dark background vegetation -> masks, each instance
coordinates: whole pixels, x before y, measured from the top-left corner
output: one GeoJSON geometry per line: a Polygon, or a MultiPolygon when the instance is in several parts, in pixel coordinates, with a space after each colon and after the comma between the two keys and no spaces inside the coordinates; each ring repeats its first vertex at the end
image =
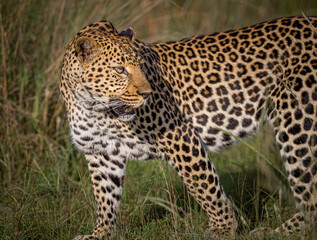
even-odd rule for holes
{"type": "MultiPolygon", "coordinates": [[[[135,30],[137,38],[146,42],[173,40],[192,35],[232,29],[283,16],[298,15],[317,15],[317,0],[189,0],[113,0],[56,0],[52,1],[36,0],[0,0],[0,239],[70,239],[79,233],[89,234],[94,224],[94,205],[89,176],[83,155],[77,152],[70,142],[68,126],[64,107],[60,97],[58,88],[61,61],[67,44],[76,33],[87,24],[103,19],[110,20],[119,31],[130,26],[135,30]]],[[[208,228],[208,221],[205,214],[188,194],[183,184],[174,171],[159,159],[148,163],[129,162],[121,210],[118,222],[118,239],[210,239],[205,232],[208,228]]],[[[276,227],[293,214],[294,205],[284,174],[277,171],[283,164],[273,143],[273,138],[269,128],[265,127],[261,133],[247,142],[221,153],[210,155],[217,167],[226,192],[235,201],[237,213],[246,220],[240,223],[240,234],[236,239],[248,239],[248,231],[259,226],[276,227]],[[273,167],[268,165],[272,161],[276,162],[273,167]]]]}

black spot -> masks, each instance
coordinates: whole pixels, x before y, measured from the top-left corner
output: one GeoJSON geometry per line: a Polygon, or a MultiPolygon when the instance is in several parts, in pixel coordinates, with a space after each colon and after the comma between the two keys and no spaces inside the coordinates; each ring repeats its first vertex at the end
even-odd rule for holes
{"type": "Polygon", "coordinates": [[[311,157],[308,157],[303,160],[303,164],[306,168],[307,167],[310,165],[311,161],[311,157]]]}
{"type": "Polygon", "coordinates": [[[305,82],[307,87],[310,88],[311,88],[314,83],[315,85],[317,81],[316,80],[314,76],[315,75],[311,75],[307,78],[306,82],[305,82]]]}
{"type": "Polygon", "coordinates": [[[189,166],[185,166],[185,170],[188,172],[191,172],[192,170],[189,166]]]}
{"type": "Polygon", "coordinates": [[[227,89],[222,85],[216,89],[216,92],[218,96],[221,96],[229,94],[228,93],[227,89]]]}
{"type": "Polygon", "coordinates": [[[194,81],[195,85],[199,87],[200,86],[204,84],[205,83],[204,79],[201,74],[196,75],[194,77],[194,81]]]}
{"type": "Polygon", "coordinates": [[[205,114],[203,114],[196,117],[197,120],[197,123],[202,125],[205,126],[206,126],[208,120],[208,116],[205,114]]]}
{"type": "Polygon", "coordinates": [[[305,92],[302,92],[301,96],[301,100],[302,104],[307,104],[309,101],[309,95],[307,91],[303,91],[305,92]]]}
{"type": "Polygon", "coordinates": [[[208,178],[208,182],[209,184],[213,184],[214,183],[214,179],[213,175],[209,175],[208,178]]]}
{"type": "Polygon", "coordinates": [[[206,179],[206,175],[205,174],[201,174],[200,177],[201,180],[205,180],[206,179]]]}
{"type": "Polygon", "coordinates": [[[229,83],[229,86],[231,90],[240,90],[241,88],[239,81],[238,80],[232,83],[229,83]]]}
{"type": "Polygon", "coordinates": [[[302,172],[302,170],[298,168],[294,169],[291,173],[295,178],[299,178],[301,176],[302,172]]]}
{"type": "Polygon", "coordinates": [[[203,106],[203,101],[199,98],[197,98],[194,102],[193,100],[192,106],[195,112],[200,112],[202,110],[203,106]]]}
{"type": "MultiPolygon", "coordinates": [[[[264,60],[265,58],[266,60],[266,55],[267,55],[265,51],[261,50],[257,52],[259,53],[256,55],[256,57],[264,60]]],[[[262,46],[264,42],[265,40],[264,39],[262,40],[263,42],[260,42],[261,46],[262,46]]]]}
{"type": "Polygon", "coordinates": [[[223,125],[223,121],[225,117],[225,115],[220,113],[216,115],[212,118],[212,120],[215,124],[219,126],[223,125]]]}
{"type": "Polygon", "coordinates": [[[219,47],[215,44],[216,45],[212,45],[208,47],[208,50],[213,53],[215,53],[219,51],[219,47]]]}
{"type": "Polygon", "coordinates": [[[115,160],[113,160],[110,162],[117,166],[121,169],[125,168],[124,167],[124,164],[121,163],[115,160]]]}
{"type": "Polygon", "coordinates": [[[213,194],[216,192],[216,188],[214,187],[213,186],[210,190],[210,193],[213,194]]]}
{"type": "Polygon", "coordinates": [[[107,186],[106,189],[108,193],[111,193],[113,189],[111,187],[107,186]]]}
{"type": "Polygon", "coordinates": [[[91,163],[90,166],[94,168],[98,168],[99,166],[99,165],[95,163],[91,163]]]}
{"type": "Polygon", "coordinates": [[[294,111],[295,119],[297,120],[301,119],[303,115],[302,111],[300,109],[296,109],[295,113],[294,111]]]}
{"type": "Polygon", "coordinates": [[[289,164],[293,164],[297,162],[297,159],[295,157],[291,156],[287,158],[287,160],[289,164]]]}
{"type": "Polygon", "coordinates": [[[197,133],[202,133],[203,131],[204,130],[200,127],[196,127],[194,128],[197,133]]]}
{"type": "Polygon", "coordinates": [[[279,141],[283,143],[288,141],[289,139],[288,135],[283,131],[279,134],[278,140],[279,138],[279,141]]]}
{"type": "Polygon", "coordinates": [[[189,59],[195,58],[196,56],[195,52],[190,48],[187,48],[185,52],[185,53],[189,59]]]}
{"type": "Polygon", "coordinates": [[[299,194],[303,193],[305,191],[305,187],[303,186],[299,186],[295,187],[295,192],[299,194]]]}
{"type": "Polygon", "coordinates": [[[252,123],[252,119],[250,119],[244,118],[242,121],[242,127],[247,128],[245,127],[249,127],[252,123]]]}
{"type": "Polygon", "coordinates": [[[295,155],[298,157],[302,157],[306,155],[308,153],[308,149],[306,148],[303,148],[299,149],[295,151],[295,155]]]}
{"type": "Polygon", "coordinates": [[[246,109],[246,114],[252,116],[253,116],[255,112],[255,110],[253,106],[254,105],[248,104],[247,103],[245,107],[246,109]]]}
{"type": "MultiPolygon", "coordinates": [[[[190,144],[191,142],[189,137],[188,134],[185,134],[183,137],[183,141],[190,144]]],[[[185,131],[184,130],[184,132],[185,132],[185,131]]]]}
{"type": "Polygon", "coordinates": [[[192,86],[190,86],[186,89],[187,91],[187,93],[191,99],[192,98],[199,92],[196,90],[197,89],[192,86]]]}
{"type": "Polygon", "coordinates": [[[98,181],[101,181],[101,177],[99,175],[95,175],[97,176],[94,176],[94,179],[98,181]]]}
{"type": "Polygon", "coordinates": [[[201,95],[206,98],[207,98],[211,97],[212,93],[212,89],[208,86],[205,86],[201,91],[201,95]]]}
{"type": "Polygon", "coordinates": [[[301,78],[297,77],[295,80],[295,82],[293,88],[295,91],[300,91],[303,85],[302,80],[301,78]]]}
{"type": "Polygon", "coordinates": [[[216,138],[212,137],[205,137],[204,140],[206,145],[211,146],[215,146],[216,142],[216,138]]]}
{"type": "MultiPolygon", "coordinates": [[[[305,66],[303,67],[302,68],[300,72],[301,75],[303,76],[307,75],[307,74],[312,72],[313,71],[309,68],[311,67],[305,66]]],[[[302,86],[302,83],[301,84],[302,86]]]]}
{"type": "Polygon", "coordinates": [[[102,186],[101,189],[103,193],[107,193],[106,189],[102,186]]]}
{"type": "Polygon", "coordinates": [[[199,150],[194,146],[192,146],[192,153],[194,157],[198,157],[199,155],[199,150]]]}
{"type": "Polygon", "coordinates": [[[219,53],[217,57],[217,61],[221,63],[225,62],[225,56],[221,53],[219,53]]]}
{"type": "Polygon", "coordinates": [[[243,115],[242,114],[242,109],[243,108],[239,107],[234,106],[230,111],[229,114],[239,116],[243,115]]]}
{"type": "Polygon", "coordinates": [[[236,62],[238,58],[238,56],[235,52],[231,52],[229,55],[229,59],[233,62],[236,62]]]}
{"type": "Polygon", "coordinates": [[[238,67],[238,71],[237,76],[240,77],[241,77],[247,73],[246,66],[243,64],[240,63],[236,66],[238,67]]]}
{"type": "Polygon", "coordinates": [[[291,145],[287,145],[286,147],[285,145],[284,151],[287,153],[293,150],[293,146],[291,145]]]}
{"type": "Polygon", "coordinates": [[[199,165],[196,163],[192,166],[195,171],[199,171],[199,165]]]}
{"type": "Polygon", "coordinates": [[[230,104],[228,97],[224,97],[224,98],[219,99],[219,104],[220,102],[221,108],[222,110],[226,111],[230,104]]]}
{"type": "Polygon", "coordinates": [[[199,140],[195,137],[194,136],[193,141],[194,145],[198,145],[199,144],[199,140]]]}
{"type": "Polygon", "coordinates": [[[205,162],[201,160],[200,162],[199,160],[199,165],[202,170],[205,171],[206,169],[206,162],[205,162]]]}
{"type": "Polygon", "coordinates": [[[268,72],[267,71],[263,71],[258,73],[257,72],[256,77],[261,79],[267,76],[268,76],[268,72]]]}
{"type": "Polygon", "coordinates": [[[314,114],[314,108],[312,104],[311,103],[307,105],[305,109],[306,113],[309,114],[314,114]]]}
{"type": "Polygon", "coordinates": [[[237,94],[233,94],[232,97],[234,102],[237,103],[241,103],[241,105],[244,101],[244,99],[243,92],[241,92],[237,94]]]}
{"type": "MultiPolygon", "coordinates": [[[[304,201],[309,201],[309,200],[311,196],[311,194],[307,191],[303,196],[304,201]]],[[[294,225],[296,228],[299,228],[299,223],[295,222],[294,225]]]]}
{"type": "Polygon", "coordinates": [[[109,177],[112,181],[117,187],[120,187],[121,183],[121,181],[119,177],[112,174],[109,174],[109,177]]]}
{"type": "Polygon", "coordinates": [[[227,142],[231,140],[231,136],[229,134],[225,133],[223,133],[222,140],[222,141],[227,142]]]}
{"type": "Polygon", "coordinates": [[[291,135],[295,135],[298,134],[301,130],[301,126],[298,124],[294,124],[293,127],[292,127],[288,129],[288,133],[293,134],[291,135]]]}
{"type": "Polygon", "coordinates": [[[247,92],[250,97],[252,97],[249,99],[253,102],[257,102],[259,97],[259,94],[256,94],[259,92],[259,88],[257,86],[253,87],[254,88],[248,90],[247,92]]]}
{"type": "Polygon", "coordinates": [[[173,44],[173,49],[178,52],[182,52],[184,49],[185,48],[181,45],[175,44],[174,46],[173,44]]]}
{"type": "Polygon", "coordinates": [[[312,99],[315,101],[317,101],[317,90],[315,87],[315,92],[312,93],[312,99]]]}
{"type": "Polygon", "coordinates": [[[294,138],[294,143],[297,144],[297,145],[306,143],[307,139],[308,139],[308,135],[306,134],[302,134],[301,136],[295,139],[294,138]]]}
{"type": "Polygon", "coordinates": [[[208,75],[207,78],[211,84],[218,83],[221,81],[220,77],[218,73],[212,73],[208,75]]]}
{"type": "Polygon", "coordinates": [[[307,183],[309,183],[311,179],[311,175],[308,171],[302,178],[302,182],[307,183]]]}
{"type": "Polygon", "coordinates": [[[309,130],[311,129],[313,124],[313,120],[309,118],[305,118],[304,121],[304,130],[308,131],[309,130]]]}
{"type": "Polygon", "coordinates": [[[192,160],[191,156],[187,156],[183,155],[183,160],[186,162],[190,162],[192,160]]]}
{"type": "Polygon", "coordinates": [[[220,130],[219,129],[210,127],[207,132],[209,133],[207,134],[217,134],[220,130]]]}
{"type": "Polygon", "coordinates": [[[227,129],[232,130],[236,128],[239,124],[239,121],[235,120],[237,119],[230,118],[228,119],[229,123],[227,126],[227,129]]]}
{"type": "Polygon", "coordinates": [[[114,156],[119,154],[119,150],[120,149],[116,148],[112,151],[112,155],[114,155],[114,156]]]}
{"type": "Polygon", "coordinates": [[[93,138],[89,136],[83,136],[85,137],[81,137],[79,138],[83,141],[89,141],[93,140],[93,138]]]}
{"type": "Polygon", "coordinates": [[[238,134],[238,136],[241,138],[245,138],[243,137],[247,136],[247,132],[245,131],[240,131],[238,134]]]}

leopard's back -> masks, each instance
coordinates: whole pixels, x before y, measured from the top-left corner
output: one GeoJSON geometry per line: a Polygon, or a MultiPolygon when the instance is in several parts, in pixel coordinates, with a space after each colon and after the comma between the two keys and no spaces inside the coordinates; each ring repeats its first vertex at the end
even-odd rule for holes
{"type": "Polygon", "coordinates": [[[226,131],[240,138],[250,135],[257,131],[261,119],[268,119],[278,132],[288,132],[290,128],[296,128],[297,124],[301,125],[303,130],[313,131],[313,125],[316,124],[317,78],[317,31],[312,27],[317,25],[317,17],[310,17],[308,21],[303,17],[290,17],[275,20],[236,30],[208,35],[199,35],[175,42],[156,44],[151,47],[159,54],[161,61],[162,75],[171,86],[173,97],[186,119],[191,122],[210,150],[213,151],[237,141],[235,137],[228,135],[226,131]],[[307,114],[306,118],[300,117],[307,114]]]}

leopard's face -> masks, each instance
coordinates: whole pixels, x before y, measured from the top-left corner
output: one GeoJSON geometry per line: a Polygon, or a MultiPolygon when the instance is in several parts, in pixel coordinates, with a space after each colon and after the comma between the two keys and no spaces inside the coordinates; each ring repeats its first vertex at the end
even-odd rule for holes
{"type": "Polygon", "coordinates": [[[65,59],[69,63],[63,65],[72,69],[62,70],[62,77],[68,78],[69,87],[71,88],[75,98],[85,107],[97,112],[104,112],[114,115],[119,121],[129,121],[133,119],[135,115],[135,109],[144,104],[151,91],[151,87],[142,70],[142,60],[137,53],[133,51],[131,44],[133,40],[132,36],[109,35],[105,36],[103,33],[99,33],[101,37],[96,38],[96,31],[93,37],[89,31],[88,33],[76,37],[72,42],[68,48],[65,59]]]}

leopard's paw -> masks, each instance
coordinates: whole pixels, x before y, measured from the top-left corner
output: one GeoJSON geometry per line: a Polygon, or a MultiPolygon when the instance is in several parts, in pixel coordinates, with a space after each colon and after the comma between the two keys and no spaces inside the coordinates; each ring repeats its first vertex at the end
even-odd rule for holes
{"type": "Polygon", "coordinates": [[[99,238],[95,236],[91,235],[80,235],[76,237],[72,240],[99,240],[99,238]]]}
{"type": "Polygon", "coordinates": [[[206,235],[212,236],[210,237],[215,240],[232,239],[234,238],[234,231],[233,233],[232,229],[209,229],[206,231],[206,235]]]}
{"type": "Polygon", "coordinates": [[[261,228],[257,228],[253,230],[249,233],[249,237],[250,236],[254,238],[258,238],[265,237],[275,234],[274,233],[273,229],[264,227],[259,227],[261,228]]]}

